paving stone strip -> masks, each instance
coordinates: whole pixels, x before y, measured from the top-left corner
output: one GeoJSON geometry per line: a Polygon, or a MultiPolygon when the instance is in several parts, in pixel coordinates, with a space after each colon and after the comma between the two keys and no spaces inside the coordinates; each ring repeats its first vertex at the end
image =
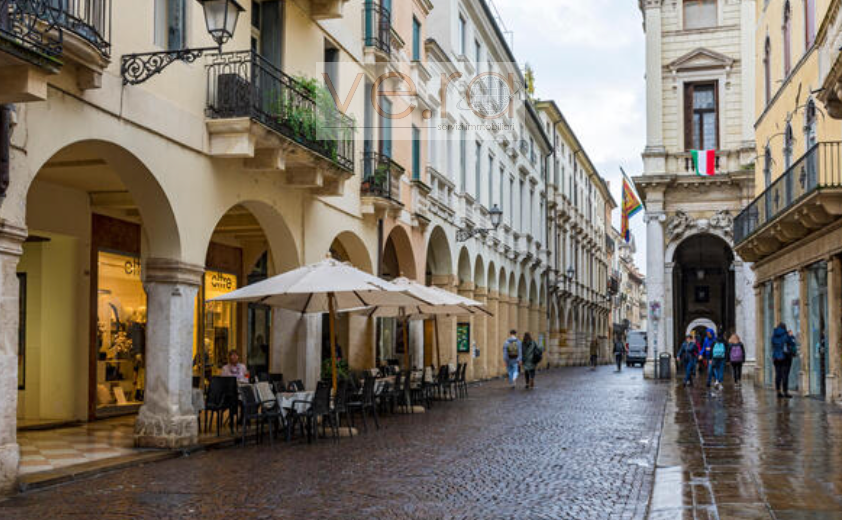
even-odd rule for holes
{"type": "Polygon", "coordinates": [[[385,417],[382,429],[338,442],[323,441],[310,445],[301,443],[266,445],[220,450],[117,471],[47,489],[24,493],[0,503],[0,519],[69,518],[256,518],[340,520],[375,519],[644,519],[654,479],[655,460],[669,386],[643,381],[640,368],[618,373],[605,366],[594,372],[578,367],[539,373],[536,390],[509,389],[504,381],[492,381],[470,388],[470,398],[436,405],[425,414],[385,417]]]}

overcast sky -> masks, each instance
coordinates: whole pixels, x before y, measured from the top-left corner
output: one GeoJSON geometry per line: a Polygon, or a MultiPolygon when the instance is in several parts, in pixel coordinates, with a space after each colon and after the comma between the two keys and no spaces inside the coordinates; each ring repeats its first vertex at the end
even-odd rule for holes
{"type": "MultiPolygon", "coordinates": [[[[641,153],[645,145],[645,46],[641,14],[636,0],[494,0],[507,29],[513,33],[510,43],[521,66],[528,62],[535,70],[537,98],[555,100],[601,175],[610,183],[612,193],[618,205],[613,217],[615,227],[620,228],[621,181],[620,166],[632,177],[642,173],[641,153]]],[[[645,272],[645,227],[641,211],[631,220],[637,246],[636,264],[645,272]]]]}

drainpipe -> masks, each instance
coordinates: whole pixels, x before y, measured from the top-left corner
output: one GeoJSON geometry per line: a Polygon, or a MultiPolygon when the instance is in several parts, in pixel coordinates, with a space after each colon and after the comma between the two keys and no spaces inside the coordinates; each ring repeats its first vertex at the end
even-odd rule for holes
{"type": "Polygon", "coordinates": [[[10,152],[11,124],[13,105],[9,104],[0,105],[0,200],[5,199],[10,180],[10,152]]]}
{"type": "MultiPolygon", "coordinates": [[[[552,306],[550,302],[551,293],[549,283],[550,279],[551,261],[548,257],[548,266],[544,273],[544,281],[547,292],[547,299],[545,302],[546,308],[547,330],[546,343],[545,348],[549,346],[552,327],[552,316],[551,312],[552,306]]],[[[550,172],[550,166],[555,164],[550,162],[550,158],[556,156],[557,136],[555,129],[555,125],[553,125],[553,148],[544,158],[545,165],[544,174],[545,198],[548,191],[550,172]]],[[[555,244],[554,236],[551,238],[549,222],[549,200],[545,200],[543,217],[546,234],[545,240],[547,249],[552,252],[550,245],[550,241],[555,244]]],[[[559,254],[556,250],[555,254],[559,254]]]]}

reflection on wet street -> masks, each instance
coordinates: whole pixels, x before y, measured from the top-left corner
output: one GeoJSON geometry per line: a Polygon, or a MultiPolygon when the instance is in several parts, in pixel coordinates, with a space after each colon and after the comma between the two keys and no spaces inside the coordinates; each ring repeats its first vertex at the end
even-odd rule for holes
{"type": "Polygon", "coordinates": [[[667,406],[649,518],[654,519],[842,519],[842,411],[819,400],[807,398],[777,399],[773,391],[756,388],[749,383],[740,388],[728,385],[721,391],[711,392],[702,386],[687,388],[674,386],[667,406]]]}

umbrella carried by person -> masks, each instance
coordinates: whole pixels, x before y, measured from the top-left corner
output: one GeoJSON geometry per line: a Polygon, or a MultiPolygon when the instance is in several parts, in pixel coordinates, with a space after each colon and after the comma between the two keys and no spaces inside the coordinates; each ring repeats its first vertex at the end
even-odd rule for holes
{"type": "Polygon", "coordinates": [[[425,300],[411,294],[404,288],[364,272],[350,265],[328,257],[323,261],[293,270],[244,287],[211,300],[256,303],[292,310],[304,314],[329,312],[329,326],[331,354],[332,380],[334,391],[337,387],[335,317],[338,312],[364,307],[391,306],[408,306],[428,304],[425,300]]]}
{"type": "Polygon", "coordinates": [[[437,360],[440,365],[440,355],[438,345],[438,325],[437,316],[467,316],[477,314],[491,314],[481,303],[435,287],[429,287],[404,277],[391,280],[393,284],[405,290],[407,294],[416,297],[419,301],[415,304],[398,306],[386,304],[375,306],[360,310],[359,313],[373,317],[389,317],[398,318],[403,321],[404,351],[404,362],[405,368],[409,369],[408,324],[409,319],[423,319],[434,318],[437,360]]]}

